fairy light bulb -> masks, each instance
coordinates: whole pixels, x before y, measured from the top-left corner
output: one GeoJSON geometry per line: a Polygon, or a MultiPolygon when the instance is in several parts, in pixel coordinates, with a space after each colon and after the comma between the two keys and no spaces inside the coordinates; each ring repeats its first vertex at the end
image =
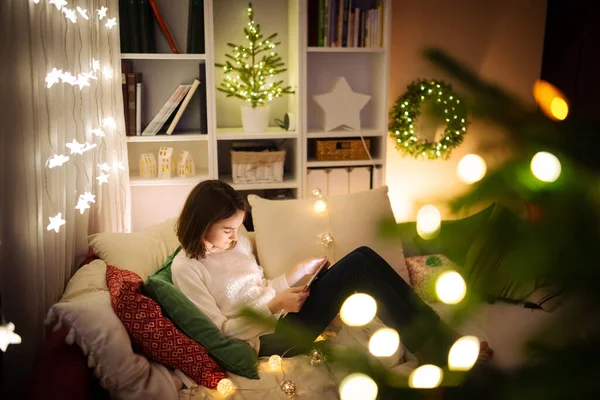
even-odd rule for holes
{"type": "Polygon", "coordinates": [[[472,184],[479,181],[485,176],[487,169],[486,164],[482,157],[475,154],[468,154],[463,157],[459,162],[457,166],[457,174],[459,178],[463,183],[468,184],[472,184]]]}
{"type": "Polygon", "coordinates": [[[438,367],[434,365],[429,364],[425,364],[413,370],[409,377],[409,387],[414,388],[425,389],[429,389],[437,387],[441,383],[443,376],[443,371],[438,367]]]}
{"type": "Polygon", "coordinates": [[[367,375],[360,373],[352,373],[345,377],[340,384],[339,388],[340,400],[376,400],[378,392],[378,387],[375,381],[367,375]]]}
{"type": "Polygon", "coordinates": [[[466,283],[460,274],[455,271],[447,271],[439,275],[437,279],[435,287],[438,298],[443,302],[447,304],[457,304],[466,296],[466,283]]]}
{"type": "Polygon", "coordinates": [[[59,212],[56,216],[52,217],[49,217],[50,224],[46,227],[48,231],[53,230],[57,233],[59,232],[61,226],[65,224],[66,222],[62,217],[62,213],[59,212]]]}
{"type": "Polygon", "coordinates": [[[546,81],[538,80],[534,83],[533,90],[533,96],[540,109],[548,118],[558,121],[564,120],[568,116],[569,109],[566,97],[558,88],[546,81]]]}
{"type": "Polygon", "coordinates": [[[232,393],[235,388],[234,384],[233,383],[230,379],[226,378],[220,380],[217,386],[217,389],[220,394],[226,397],[227,396],[232,393]]]}
{"type": "Polygon", "coordinates": [[[476,362],[479,355],[480,347],[480,343],[477,337],[473,336],[463,336],[454,343],[449,352],[448,359],[448,366],[450,370],[457,371],[467,371],[471,369],[476,362]]]}
{"type": "Polygon", "coordinates": [[[317,213],[322,213],[326,211],[327,207],[327,206],[326,202],[322,199],[319,199],[315,201],[314,206],[314,211],[317,213]]]}
{"type": "Polygon", "coordinates": [[[293,381],[289,380],[284,380],[280,385],[280,389],[289,397],[287,398],[291,398],[295,397],[296,393],[296,385],[293,381]]]}
{"type": "Polygon", "coordinates": [[[563,99],[558,97],[554,97],[550,103],[550,111],[553,116],[558,120],[563,120],[567,117],[569,110],[568,103],[563,99]]]}
{"type": "Polygon", "coordinates": [[[343,322],[350,326],[362,326],[370,322],[375,317],[377,310],[377,305],[375,300],[370,295],[363,293],[355,293],[346,299],[343,304],[340,311],[340,315],[343,322]]]}
{"type": "Polygon", "coordinates": [[[395,353],[399,346],[400,340],[399,335],[397,331],[391,328],[381,328],[372,335],[369,342],[369,350],[374,356],[381,357],[389,357],[395,353]]]}
{"type": "Polygon", "coordinates": [[[281,358],[279,355],[272,355],[269,359],[268,364],[269,362],[269,365],[272,370],[276,370],[281,368],[282,359],[281,358]]]}
{"type": "Polygon", "coordinates": [[[422,238],[427,239],[431,239],[436,236],[440,229],[441,225],[441,215],[439,211],[435,206],[431,205],[426,205],[418,210],[416,221],[417,219],[417,232],[422,238]]]}
{"type": "Polygon", "coordinates": [[[546,182],[553,182],[557,180],[561,173],[561,164],[558,158],[553,154],[546,152],[539,152],[534,155],[531,161],[530,167],[533,174],[539,180],[546,182]]]}
{"type": "Polygon", "coordinates": [[[19,344],[23,341],[20,336],[14,332],[15,328],[14,324],[9,322],[8,324],[4,325],[0,325],[0,350],[5,352],[9,344],[19,344]]]}

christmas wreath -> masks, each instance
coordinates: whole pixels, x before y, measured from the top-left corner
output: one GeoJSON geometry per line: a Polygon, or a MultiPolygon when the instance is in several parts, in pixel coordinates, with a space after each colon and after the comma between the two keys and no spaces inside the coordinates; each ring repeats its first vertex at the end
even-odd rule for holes
{"type": "Polygon", "coordinates": [[[421,79],[408,84],[407,90],[396,102],[390,114],[389,132],[396,142],[396,148],[414,157],[425,157],[429,159],[448,158],[452,150],[461,144],[468,125],[466,108],[458,95],[453,91],[451,86],[441,81],[421,79]],[[437,108],[437,112],[445,117],[446,125],[443,138],[438,141],[432,141],[420,140],[415,133],[416,122],[421,113],[422,104],[427,101],[433,101],[432,105],[437,108]]]}

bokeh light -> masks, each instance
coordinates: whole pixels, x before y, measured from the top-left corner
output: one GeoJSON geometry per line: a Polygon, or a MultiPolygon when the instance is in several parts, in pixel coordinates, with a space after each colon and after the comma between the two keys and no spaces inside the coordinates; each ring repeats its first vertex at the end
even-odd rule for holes
{"type": "Polygon", "coordinates": [[[534,155],[531,161],[531,170],[535,177],[542,181],[547,182],[553,182],[557,180],[561,173],[561,164],[558,158],[552,154],[547,152],[539,152],[534,155]]]}
{"type": "Polygon", "coordinates": [[[426,364],[419,367],[412,371],[409,377],[409,386],[412,388],[416,388],[427,389],[434,388],[440,385],[443,377],[443,371],[439,367],[430,364],[426,364]]]}
{"type": "Polygon", "coordinates": [[[436,294],[441,301],[447,304],[457,304],[466,296],[466,283],[460,274],[455,271],[446,271],[439,276],[436,282],[436,294]]]}
{"type": "Polygon", "coordinates": [[[371,337],[369,343],[369,351],[374,355],[378,357],[387,357],[391,356],[395,353],[399,346],[400,340],[398,332],[393,329],[389,328],[382,328],[375,332],[371,337]]]}
{"type": "Polygon", "coordinates": [[[534,83],[533,90],[533,95],[538,105],[547,117],[553,120],[563,120],[568,116],[569,108],[565,95],[557,88],[548,82],[541,80],[539,80],[534,83]]]}
{"type": "Polygon", "coordinates": [[[339,392],[341,400],[375,400],[378,393],[378,387],[375,381],[367,375],[360,373],[353,373],[344,378],[340,384],[339,388],[339,392]]]}
{"type": "Polygon", "coordinates": [[[435,237],[439,232],[441,225],[441,215],[439,211],[435,206],[431,205],[426,205],[421,207],[417,214],[417,232],[422,238],[427,239],[431,239],[435,237]]]}
{"type": "Polygon", "coordinates": [[[463,336],[454,343],[449,352],[448,359],[448,365],[450,370],[459,371],[466,371],[472,368],[476,362],[479,355],[480,347],[480,343],[477,337],[473,336],[463,336]]]}
{"type": "Polygon", "coordinates": [[[342,305],[340,312],[340,316],[343,322],[350,326],[362,326],[370,322],[375,317],[377,310],[377,305],[375,300],[370,295],[363,293],[355,293],[347,298],[342,305]]]}
{"type": "Polygon", "coordinates": [[[486,164],[482,157],[475,154],[468,154],[463,157],[459,162],[457,166],[457,174],[459,179],[464,183],[468,184],[472,184],[480,180],[485,176],[487,169],[486,164]]]}

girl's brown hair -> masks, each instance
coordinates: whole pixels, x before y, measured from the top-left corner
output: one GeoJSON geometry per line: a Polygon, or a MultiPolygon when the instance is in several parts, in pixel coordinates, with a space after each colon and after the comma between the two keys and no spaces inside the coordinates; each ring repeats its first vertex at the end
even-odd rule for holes
{"type": "MultiPolygon", "coordinates": [[[[216,222],[231,217],[238,211],[247,211],[247,204],[243,197],[239,194],[227,183],[217,180],[208,180],[200,183],[193,188],[187,198],[175,227],[177,236],[182,247],[189,258],[204,258],[207,250],[203,240],[209,227],[216,222]]],[[[231,248],[236,245],[233,241],[231,248]]]]}

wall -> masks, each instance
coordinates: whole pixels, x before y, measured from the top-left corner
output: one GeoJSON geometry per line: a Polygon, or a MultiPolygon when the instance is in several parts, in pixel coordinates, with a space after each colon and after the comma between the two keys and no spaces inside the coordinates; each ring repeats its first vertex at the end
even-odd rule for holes
{"type": "MultiPolygon", "coordinates": [[[[483,76],[509,90],[526,102],[533,104],[531,93],[532,83],[540,77],[546,10],[546,0],[504,0],[500,1],[462,0],[393,0],[392,13],[390,89],[390,107],[405,90],[407,84],[418,78],[437,78],[453,82],[426,62],[421,55],[423,48],[436,47],[449,53],[483,76]]],[[[463,144],[453,152],[451,159],[444,161],[415,160],[404,156],[396,150],[392,139],[388,141],[387,168],[386,178],[395,215],[398,221],[414,219],[420,206],[429,203],[438,205],[443,217],[451,217],[444,202],[465,190],[466,186],[458,181],[455,171],[457,163],[463,155],[475,152],[485,159],[489,169],[503,160],[508,155],[503,145],[503,135],[500,129],[480,120],[473,120],[463,144]]]]}

